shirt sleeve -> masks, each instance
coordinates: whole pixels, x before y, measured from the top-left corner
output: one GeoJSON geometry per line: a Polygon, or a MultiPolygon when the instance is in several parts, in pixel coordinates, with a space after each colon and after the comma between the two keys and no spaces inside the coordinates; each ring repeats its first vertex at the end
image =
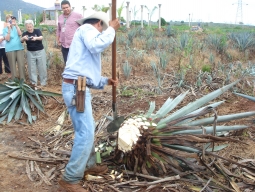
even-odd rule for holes
{"type": "Polygon", "coordinates": [[[97,32],[99,33],[94,32],[98,30],[93,27],[90,28],[86,28],[86,30],[84,33],[80,33],[83,35],[83,39],[84,43],[88,49],[91,53],[91,54],[95,54],[103,52],[105,48],[106,48],[113,42],[115,35],[115,31],[112,27],[108,27],[103,33],[97,32]]]}
{"type": "Polygon", "coordinates": [[[26,34],[26,32],[23,32],[22,35],[23,38],[26,34]]]}
{"type": "Polygon", "coordinates": [[[101,78],[99,84],[97,86],[93,85],[91,85],[91,88],[96,89],[104,89],[104,86],[108,84],[108,78],[101,76],[101,78]]]}

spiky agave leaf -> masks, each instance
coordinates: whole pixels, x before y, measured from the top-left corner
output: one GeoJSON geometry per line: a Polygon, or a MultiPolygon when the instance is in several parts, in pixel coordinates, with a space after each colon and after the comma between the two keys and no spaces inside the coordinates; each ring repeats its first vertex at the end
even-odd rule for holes
{"type": "Polygon", "coordinates": [[[13,102],[11,106],[8,114],[8,118],[7,123],[9,123],[12,119],[14,115],[17,104],[19,101],[21,96],[18,97],[20,98],[18,98],[13,102]]]}
{"type": "Polygon", "coordinates": [[[150,106],[148,111],[146,115],[146,117],[150,117],[155,109],[155,101],[151,101],[153,102],[150,102],[150,106]]]}
{"type": "Polygon", "coordinates": [[[44,112],[43,106],[42,103],[40,96],[44,95],[47,96],[61,96],[61,94],[51,92],[43,91],[36,91],[32,89],[29,85],[25,84],[24,80],[22,79],[15,78],[14,80],[9,80],[4,84],[0,84],[0,122],[4,121],[6,117],[8,117],[7,122],[8,124],[13,118],[14,117],[17,121],[20,117],[23,110],[26,115],[27,115],[29,124],[33,122],[32,121],[36,119],[36,118],[37,117],[32,115],[30,107],[29,102],[33,103],[36,108],[41,111],[44,112]]]}
{"type": "Polygon", "coordinates": [[[242,97],[246,98],[252,101],[255,101],[255,97],[243,94],[239,93],[233,93],[235,94],[242,97]]]}
{"type": "Polygon", "coordinates": [[[27,114],[28,119],[29,123],[32,123],[32,117],[31,110],[29,106],[28,101],[23,91],[21,94],[21,103],[20,103],[24,112],[27,114]]]}
{"type": "MultiPolygon", "coordinates": [[[[208,105],[204,107],[202,107],[186,115],[191,115],[196,114],[200,112],[206,108],[211,107],[213,109],[217,107],[226,101],[218,101],[220,102],[216,102],[208,105]]],[[[189,118],[182,121],[176,124],[178,127],[178,125],[182,125],[186,123],[186,122],[190,122],[194,120],[194,116],[193,118],[189,118]]]]}
{"type": "MultiPolygon", "coordinates": [[[[218,123],[221,122],[229,122],[229,121],[243,118],[251,116],[253,116],[255,115],[255,111],[251,111],[253,112],[248,112],[233,114],[228,115],[220,116],[217,117],[217,121],[218,123]]],[[[207,118],[201,119],[186,123],[179,124],[179,125],[196,126],[202,126],[206,125],[211,124],[214,122],[214,117],[211,117],[207,118]]]]}
{"type": "Polygon", "coordinates": [[[160,126],[161,125],[167,123],[185,115],[189,113],[190,113],[195,110],[212,100],[216,98],[225,92],[233,86],[241,80],[239,80],[232,83],[214,91],[193,102],[185,106],[167,117],[159,121],[158,126],[159,128],[160,126]]]}
{"type": "Polygon", "coordinates": [[[186,92],[181,94],[174,99],[175,100],[168,99],[163,105],[157,112],[153,118],[154,119],[158,118],[162,118],[166,115],[172,110],[184,99],[188,92],[187,90],[186,92]]]}

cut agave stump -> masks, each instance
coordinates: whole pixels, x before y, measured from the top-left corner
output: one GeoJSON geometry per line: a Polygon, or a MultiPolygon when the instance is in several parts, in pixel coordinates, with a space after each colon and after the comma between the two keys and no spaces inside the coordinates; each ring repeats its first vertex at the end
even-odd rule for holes
{"type": "Polygon", "coordinates": [[[255,115],[255,112],[250,112],[218,116],[202,119],[205,114],[215,112],[215,108],[225,101],[218,102],[205,106],[204,105],[216,98],[233,86],[239,81],[237,81],[210,93],[195,101],[185,106],[171,114],[170,112],[184,99],[188,92],[183,93],[173,100],[169,98],[157,112],[153,113],[155,109],[155,102],[150,102],[150,107],[147,113],[130,118],[124,121],[119,130],[118,139],[118,148],[115,157],[116,162],[126,165],[127,169],[146,174],[150,174],[157,175],[168,172],[170,170],[178,174],[181,172],[189,170],[198,171],[206,170],[206,166],[197,164],[198,154],[202,153],[203,149],[196,144],[206,144],[206,149],[203,154],[213,154],[209,152],[220,150],[228,145],[214,146],[214,142],[225,141],[229,141],[240,142],[236,140],[228,137],[217,136],[223,132],[248,128],[244,125],[226,126],[217,126],[216,123],[227,122],[237,119],[244,118],[255,115]],[[199,116],[199,120],[195,119],[199,116]],[[211,144],[212,148],[208,148],[211,144]]]}

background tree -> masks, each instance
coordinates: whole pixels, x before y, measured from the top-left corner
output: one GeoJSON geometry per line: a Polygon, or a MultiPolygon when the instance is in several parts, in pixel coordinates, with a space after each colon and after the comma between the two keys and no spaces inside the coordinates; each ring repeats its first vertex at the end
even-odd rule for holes
{"type": "MultiPolygon", "coordinates": [[[[96,11],[101,11],[107,13],[107,11],[111,8],[109,7],[105,7],[104,5],[100,6],[96,4],[95,3],[94,7],[91,8],[96,11]]],[[[85,9],[86,11],[86,8],[85,9]]]]}
{"type": "Polygon", "coordinates": [[[118,19],[119,17],[121,19],[122,16],[121,15],[124,8],[124,0],[119,8],[117,8],[118,19]]]}
{"type": "MultiPolygon", "coordinates": [[[[167,23],[164,18],[161,17],[161,26],[165,26],[167,23]]],[[[158,19],[157,24],[159,21],[158,19]]]]}
{"type": "Polygon", "coordinates": [[[37,25],[39,25],[42,21],[43,23],[43,13],[37,12],[36,15],[37,25]]]}
{"type": "Polygon", "coordinates": [[[12,15],[13,15],[13,12],[11,11],[4,10],[4,14],[5,16],[9,14],[12,15]]]}
{"type": "Polygon", "coordinates": [[[101,9],[102,8],[98,5],[96,4],[91,8],[95,11],[100,11],[101,9]]]}
{"type": "Polygon", "coordinates": [[[23,20],[22,22],[29,19],[32,19],[32,15],[30,14],[24,14],[23,12],[22,16],[23,20]]]}
{"type": "Polygon", "coordinates": [[[102,6],[101,11],[105,12],[106,14],[110,8],[111,7],[106,7],[102,6]]]}
{"type": "Polygon", "coordinates": [[[84,5],[82,8],[82,11],[86,11],[87,9],[84,5]]]}

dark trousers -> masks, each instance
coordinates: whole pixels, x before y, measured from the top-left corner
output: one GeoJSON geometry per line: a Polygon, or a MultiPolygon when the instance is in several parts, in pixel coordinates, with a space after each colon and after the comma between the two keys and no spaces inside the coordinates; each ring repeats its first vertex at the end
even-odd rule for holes
{"type": "Polygon", "coordinates": [[[2,59],[4,63],[4,69],[5,73],[11,73],[9,63],[5,52],[5,48],[0,48],[0,74],[4,73],[3,72],[2,67],[2,59]]]}
{"type": "Polygon", "coordinates": [[[69,48],[64,48],[62,45],[61,47],[61,51],[64,59],[65,65],[67,61],[68,51],[69,53],[69,48]]]}

